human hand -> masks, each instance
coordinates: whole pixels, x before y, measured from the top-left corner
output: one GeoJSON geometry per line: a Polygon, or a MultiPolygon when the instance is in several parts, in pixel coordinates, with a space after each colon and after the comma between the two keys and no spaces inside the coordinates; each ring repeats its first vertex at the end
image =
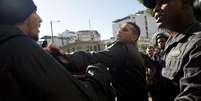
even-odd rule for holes
{"type": "Polygon", "coordinates": [[[56,53],[57,55],[64,56],[65,55],[65,51],[59,47],[55,44],[54,43],[50,43],[49,45],[48,43],[47,50],[49,53],[56,53]]]}

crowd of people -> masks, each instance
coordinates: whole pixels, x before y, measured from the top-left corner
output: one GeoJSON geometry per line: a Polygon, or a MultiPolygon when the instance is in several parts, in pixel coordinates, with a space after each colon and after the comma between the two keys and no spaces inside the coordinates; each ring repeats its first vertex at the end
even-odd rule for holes
{"type": "Polygon", "coordinates": [[[194,0],[144,0],[144,5],[152,10],[158,27],[167,32],[158,32],[155,39],[156,45],[152,45],[148,46],[145,54],[138,51],[137,42],[141,32],[137,24],[133,22],[126,22],[122,24],[117,34],[117,40],[110,45],[107,49],[99,52],[86,52],[80,51],[69,54],[64,52],[62,49],[52,43],[48,45],[45,42],[42,47],[37,44],[40,24],[43,21],[37,13],[37,7],[33,1],[34,0],[0,0],[0,82],[0,100],[5,101],[90,101],[127,101],[131,100],[136,101],[201,101],[201,63],[199,62],[201,59],[201,26],[194,16],[193,8],[194,0]]]}

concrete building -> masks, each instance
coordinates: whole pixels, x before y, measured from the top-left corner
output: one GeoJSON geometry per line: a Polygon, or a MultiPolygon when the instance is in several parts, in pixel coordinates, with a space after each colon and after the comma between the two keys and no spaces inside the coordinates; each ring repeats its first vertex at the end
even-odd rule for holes
{"type": "Polygon", "coordinates": [[[59,36],[64,38],[65,40],[65,45],[70,43],[74,43],[78,38],[77,34],[73,31],[66,30],[59,35],[59,36]]]}
{"type": "Polygon", "coordinates": [[[100,51],[104,49],[105,48],[104,43],[101,42],[100,33],[97,32],[99,31],[93,30],[80,30],[82,31],[77,31],[76,33],[77,37],[78,38],[73,41],[75,42],[69,43],[63,47],[66,52],[82,51],[88,51],[86,52],[93,51],[100,51]]]}
{"type": "Polygon", "coordinates": [[[76,40],[83,41],[100,41],[100,33],[99,35],[98,31],[94,30],[83,30],[76,32],[76,33],[78,37],[78,39],[76,40]]]}
{"type": "MultiPolygon", "coordinates": [[[[66,46],[66,45],[82,41],[100,41],[100,33],[97,32],[99,31],[93,30],[83,30],[76,32],[71,31],[67,30],[63,32],[57,36],[53,36],[54,40],[54,43],[60,47],[66,46]]],[[[44,36],[40,39],[42,40],[37,43],[42,44],[42,41],[46,40],[48,43],[52,42],[52,37],[50,36],[46,36],[48,35],[44,36]]]]}
{"type": "Polygon", "coordinates": [[[100,51],[104,49],[105,49],[105,45],[100,41],[77,41],[77,42],[69,44],[63,47],[63,50],[64,48],[65,52],[72,53],[70,52],[81,51],[89,52],[92,51],[97,51],[95,52],[100,51]]]}

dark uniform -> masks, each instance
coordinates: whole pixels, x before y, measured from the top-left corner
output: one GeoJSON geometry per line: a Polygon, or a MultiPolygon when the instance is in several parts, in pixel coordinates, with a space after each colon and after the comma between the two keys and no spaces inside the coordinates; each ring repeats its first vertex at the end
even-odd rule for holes
{"type": "Polygon", "coordinates": [[[56,61],[49,55],[34,41],[29,38],[22,33],[16,26],[4,25],[0,25],[0,83],[0,101],[99,101],[95,93],[88,87],[84,86],[79,82],[73,78],[69,72],[65,70],[63,66],[56,61]]]}
{"type": "Polygon", "coordinates": [[[80,70],[88,65],[97,63],[99,62],[105,65],[110,68],[110,72],[112,76],[113,84],[117,91],[118,101],[128,101],[134,99],[132,100],[141,101],[146,101],[147,99],[147,94],[145,89],[146,85],[145,73],[145,69],[142,57],[139,53],[137,48],[135,44],[126,44],[122,42],[118,41],[113,44],[108,49],[101,52],[94,53],[76,52],[73,54],[67,56],[71,62],[77,66],[77,67],[81,67],[77,70],[80,70]]]}
{"type": "Polygon", "coordinates": [[[180,91],[178,96],[176,97],[176,101],[201,101],[201,26],[198,22],[194,22],[196,23],[191,24],[187,29],[182,32],[184,33],[179,33],[173,38],[171,37],[167,42],[166,47],[164,51],[165,59],[165,68],[163,68],[162,75],[168,78],[174,82],[180,91]]]}

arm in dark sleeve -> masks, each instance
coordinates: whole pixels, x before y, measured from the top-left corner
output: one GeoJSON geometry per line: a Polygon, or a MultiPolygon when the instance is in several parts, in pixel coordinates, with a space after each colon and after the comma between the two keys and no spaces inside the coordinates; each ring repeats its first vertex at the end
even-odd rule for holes
{"type": "Polygon", "coordinates": [[[14,44],[15,46],[10,46],[11,48],[16,46],[16,44],[18,46],[14,52],[9,54],[14,54],[12,58],[12,61],[14,61],[15,68],[13,68],[14,74],[24,93],[25,92],[26,92],[27,100],[34,101],[41,101],[43,100],[37,98],[44,98],[44,101],[92,101],[96,98],[92,96],[95,95],[92,93],[71,76],[69,72],[65,70],[63,66],[60,64],[53,58],[42,50],[40,47],[33,43],[27,42],[21,42],[17,41],[19,42],[14,44]]]}
{"type": "Polygon", "coordinates": [[[67,57],[70,61],[72,63],[76,65],[76,67],[77,67],[81,70],[87,66],[88,65],[97,63],[101,63],[109,67],[113,66],[114,64],[118,64],[119,61],[121,63],[125,57],[126,52],[127,54],[127,49],[125,44],[120,42],[117,42],[112,45],[112,46],[105,50],[100,52],[87,53],[85,52],[76,52],[72,54],[68,54],[67,57]]]}
{"type": "Polygon", "coordinates": [[[180,87],[181,93],[177,96],[176,101],[201,101],[201,61],[200,63],[201,57],[201,41],[198,41],[196,45],[192,48],[192,50],[189,54],[189,60],[188,60],[186,65],[184,67],[183,72],[184,70],[184,75],[182,79],[181,77],[180,83],[180,87]]]}

